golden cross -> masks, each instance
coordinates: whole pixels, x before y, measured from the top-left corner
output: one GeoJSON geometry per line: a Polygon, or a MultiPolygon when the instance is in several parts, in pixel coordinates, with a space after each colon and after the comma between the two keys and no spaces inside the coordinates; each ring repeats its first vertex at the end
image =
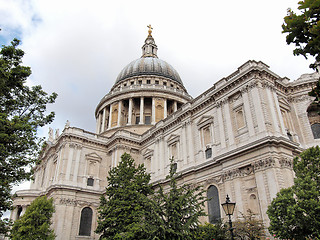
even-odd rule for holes
{"type": "Polygon", "coordinates": [[[153,29],[150,24],[147,26],[149,29],[148,31],[149,35],[150,37],[153,29]]]}

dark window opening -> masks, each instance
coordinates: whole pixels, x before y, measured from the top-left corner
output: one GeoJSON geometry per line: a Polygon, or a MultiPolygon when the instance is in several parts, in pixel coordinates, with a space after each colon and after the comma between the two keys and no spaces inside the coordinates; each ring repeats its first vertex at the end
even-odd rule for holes
{"type": "Polygon", "coordinates": [[[134,81],[131,81],[131,85],[134,85],[134,81]]]}
{"type": "Polygon", "coordinates": [[[138,115],[136,118],[135,124],[139,124],[140,120],[140,117],[138,115]]]}
{"type": "Polygon", "coordinates": [[[176,172],[177,172],[177,163],[173,163],[173,171],[176,172]]]}
{"type": "Polygon", "coordinates": [[[167,83],[165,82],[162,83],[164,84],[162,85],[167,86],[167,83]]]}
{"type": "Polygon", "coordinates": [[[208,201],[208,207],[209,223],[213,224],[218,222],[221,218],[220,207],[218,190],[216,186],[211,185],[208,189],[207,193],[208,201]]]}
{"type": "Polygon", "coordinates": [[[212,156],[212,149],[211,148],[207,148],[205,151],[206,159],[213,157],[212,156]]]}
{"type": "Polygon", "coordinates": [[[159,81],[157,80],[156,79],[155,84],[159,84],[159,81]]]}
{"type": "Polygon", "coordinates": [[[142,85],[142,80],[139,80],[138,83],[140,85],[142,85]]]}
{"type": "Polygon", "coordinates": [[[87,181],[87,186],[93,186],[94,184],[94,179],[92,178],[88,178],[87,181]]]}
{"type": "Polygon", "coordinates": [[[287,132],[287,137],[288,135],[289,140],[293,141],[293,138],[291,133],[289,132],[287,132]]]}
{"type": "Polygon", "coordinates": [[[92,209],[88,207],[86,207],[82,209],[81,214],[80,222],[79,235],[82,236],[91,236],[91,232],[92,218],[92,209]]]}
{"type": "Polygon", "coordinates": [[[150,84],[152,82],[149,80],[147,80],[147,84],[150,84]]]}
{"type": "Polygon", "coordinates": [[[314,138],[315,139],[316,139],[320,138],[320,123],[316,123],[312,125],[311,126],[312,131],[314,138]]]}
{"type": "Polygon", "coordinates": [[[17,219],[19,219],[22,211],[22,206],[18,205],[20,206],[17,206],[17,219]]]}
{"type": "Polygon", "coordinates": [[[151,116],[145,116],[145,124],[151,124],[151,116]]]}

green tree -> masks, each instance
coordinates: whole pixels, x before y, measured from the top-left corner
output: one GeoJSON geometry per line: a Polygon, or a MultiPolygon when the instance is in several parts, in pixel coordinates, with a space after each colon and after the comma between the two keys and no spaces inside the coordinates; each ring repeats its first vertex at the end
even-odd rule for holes
{"type": "Polygon", "coordinates": [[[144,166],[140,165],[136,166],[133,159],[130,155],[125,153],[121,156],[121,160],[118,166],[110,169],[107,179],[108,183],[105,194],[101,196],[99,209],[98,226],[95,232],[101,234],[100,239],[107,239],[113,240],[117,239],[121,240],[132,239],[148,239],[153,234],[149,231],[153,230],[149,226],[152,216],[152,204],[148,197],[153,193],[152,186],[149,184],[150,180],[150,174],[147,174],[144,166]]]}
{"type": "MultiPolygon", "coordinates": [[[[31,68],[21,65],[24,54],[22,50],[17,48],[20,40],[14,39],[10,46],[3,46],[0,52],[0,217],[2,217],[4,211],[9,210],[12,204],[11,195],[12,185],[20,183],[21,181],[30,179],[32,174],[31,167],[36,161],[41,140],[37,136],[37,129],[53,121],[54,113],[46,114],[46,105],[55,101],[57,94],[55,93],[49,95],[42,90],[41,86],[34,86],[32,87],[26,86],[26,81],[31,73],[31,68]]],[[[0,233],[4,233],[7,231],[5,222],[0,219],[0,233]]]]}
{"type": "Polygon", "coordinates": [[[192,238],[194,240],[223,240],[227,239],[228,229],[221,221],[220,221],[215,224],[205,223],[204,225],[200,225],[193,231],[192,238]]]}
{"type": "Polygon", "coordinates": [[[42,196],[35,199],[27,209],[24,215],[13,224],[11,231],[10,238],[14,240],[19,240],[23,239],[28,240],[54,240],[55,236],[54,231],[50,229],[51,221],[50,222],[53,212],[54,212],[53,199],[49,199],[48,200],[46,196],[42,196]]]}
{"type": "Polygon", "coordinates": [[[154,196],[156,212],[157,222],[156,224],[157,228],[156,235],[157,239],[173,239],[177,240],[186,239],[193,239],[192,235],[194,230],[199,226],[199,216],[206,216],[204,210],[204,203],[207,199],[204,195],[204,189],[203,191],[200,185],[195,187],[189,184],[184,184],[178,187],[177,181],[179,176],[176,172],[176,166],[171,158],[170,171],[167,177],[169,181],[169,188],[166,192],[160,184],[159,189],[154,196]]]}
{"type": "Polygon", "coordinates": [[[248,208],[247,214],[241,214],[241,220],[238,219],[238,220],[234,222],[234,229],[235,227],[234,234],[236,239],[241,240],[249,240],[264,239],[265,235],[263,221],[256,218],[255,214],[249,209],[248,208]]]}
{"type": "Polygon", "coordinates": [[[267,212],[270,219],[270,224],[269,231],[277,235],[277,237],[287,239],[320,239],[320,174],[320,150],[319,145],[308,149],[295,158],[293,164],[293,169],[295,173],[294,185],[290,188],[281,190],[268,208],[267,212]]]}
{"type": "Polygon", "coordinates": [[[316,63],[309,66],[314,69],[319,63],[320,61],[320,2],[319,0],[304,0],[304,1],[298,1],[300,13],[297,14],[290,9],[288,9],[288,13],[286,17],[284,17],[284,24],[282,25],[283,33],[287,33],[286,40],[287,44],[293,44],[297,47],[293,50],[294,55],[303,55],[306,59],[310,55],[315,57],[316,63]]]}

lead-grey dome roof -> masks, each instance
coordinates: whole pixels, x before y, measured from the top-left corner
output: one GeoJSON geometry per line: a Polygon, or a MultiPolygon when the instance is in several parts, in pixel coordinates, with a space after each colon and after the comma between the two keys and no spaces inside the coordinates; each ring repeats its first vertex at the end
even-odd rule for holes
{"type": "Polygon", "coordinates": [[[130,63],[125,67],[122,70],[119,74],[116,80],[115,84],[127,78],[136,76],[147,75],[153,75],[165,77],[177,82],[183,85],[183,84],[180,77],[178,73],[171,65],[164,61],[156,57],[142,57],[140,58],[135,60],[130,63]]]}

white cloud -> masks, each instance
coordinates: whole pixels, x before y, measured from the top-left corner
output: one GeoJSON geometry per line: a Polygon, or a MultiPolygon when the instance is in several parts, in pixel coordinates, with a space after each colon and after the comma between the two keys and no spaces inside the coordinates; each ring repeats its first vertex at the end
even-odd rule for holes
{"type": "MultiPolygon", "coordinates": [[[[23,42],[22,48],[26,53],[24,60],[25,64],[31,66],[33,74],[30,80],[33,84],[41,84],[47,92],[55,92],[59,94],[56,104],[50,107],[57,115],[52,127],[62,129],[66,120],[70,120],[72,126],[76,126],[91,131],[95,130],[94,110],[101,98],[109,91],[121,69],[131,61],[141,56],[141,47],[147,35],[147,25],[152,24],[154,28],[153,36],[159,48],[158,56],[176,68],[190,93],[194,98],[221,78],[230,74],[249,59],[262,60],[278,75],[296,79],[303,73],[310,72],[308,66],[312,60],[307,61],[302,57],[292,56],[292,47],[285,44],[285,35],[281,33],[281,26],[288,7],[295,9],[297,5],[297,0],[269,1],[249,0],[211,1],[207,0],[193,1],[157,1],[147,0],[131,1],[127,0],[117,1],[96,0],[92,1],[80,0],[28,0],[0,0],[0,13],[1,27],[19,35],[23,42]]],[[[46,134],[46,128],[40,134],[46,134]]]]}

